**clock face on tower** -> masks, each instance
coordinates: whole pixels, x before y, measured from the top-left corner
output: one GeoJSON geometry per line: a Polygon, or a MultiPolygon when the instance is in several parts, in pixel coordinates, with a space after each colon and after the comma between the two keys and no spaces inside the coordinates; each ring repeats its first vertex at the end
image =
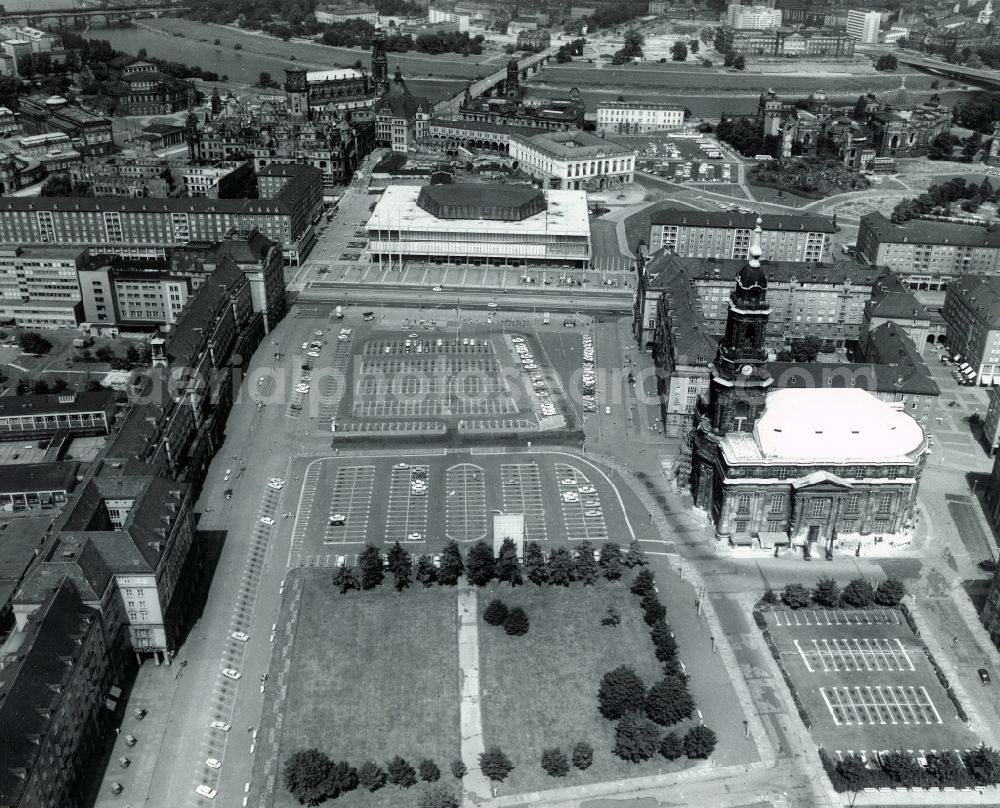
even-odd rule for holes
{"type": "Polygon", "coordinates": [[[745,376],[749,376],[753,373],[753,369],[751,365],[745,363],[741,369],[741,373],[745,376]]]}

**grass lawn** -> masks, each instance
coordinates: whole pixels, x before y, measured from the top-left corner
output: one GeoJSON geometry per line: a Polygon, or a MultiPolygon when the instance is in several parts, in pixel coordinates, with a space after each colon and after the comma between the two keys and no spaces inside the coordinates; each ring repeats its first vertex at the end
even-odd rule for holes
{"type": "Polygon", "coordinates": [[[481,620],[479,626],[481,702],[485,745],[499,745],[517,766],[500,789],[505,794],[647,775],[691,765],[684,759],[670,763],[659,757],[642,764],[631,764],[613,756],[614,724],[601,716],[597,707],[597,692],[602,674],[620,665],[630,664],[649,687],[662,676],[636,599],[623,583],[614,585],[601,581],[597,586],[539,587],[530,584],[514,589],[496,584],[479,591],[480,613],[493,597],[499,597],[509,606],[520,605],[530,616],[529,634],[514,638],[481,620]],[[572,767],[566,778],[550,778],[539,765],[542,749],[557,745],[569,755],[574,745],[582,739],[594,746],[594,765],[582,772],[572,767]],[[603,627],[599,621],[613,604],[623,619],[617,627],[603,627]]]}
{"type": "MultiPolygon", "coordinates": [[[[345,760],[357,767],[370,758],[384,766],[397,753],[415,766],[423,757],[433,759],[442,771],[441,783],[455,785],[449,766],[459,755],[459,671],[457,663],[457,605],[455,588],[413,589],[398,595],[389,588],[339,595],[331,582],[331,572],[304,575],[305,586],[294,645],[294,654],[280,746],[279,775],[286,756],[298,749],[315,747],[337,760],[345,760]]],[[[424,784],[402,791],[390,785],[372,794],[359,789],[337,799],[337,806],[357,807],[412,808],[424,784]]],[[[299,805],[280,784],[276,790],[276,808],[289,808],[299,805]]]]}

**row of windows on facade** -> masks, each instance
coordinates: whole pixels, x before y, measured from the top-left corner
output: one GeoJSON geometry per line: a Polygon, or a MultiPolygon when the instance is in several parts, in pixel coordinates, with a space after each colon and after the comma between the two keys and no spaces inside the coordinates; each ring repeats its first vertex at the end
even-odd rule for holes
{"type": "MultiPolygon", "coordinates": [[[[831,503],[830,499],[817,498],[808,500],[809,506],[808,517],[822,517],[828,513],[831,503]]],[[[772,494],[769,500],[768,512],[779,513],[784,511],[786,498],[784,494],[772,494]]],[[[881,513],[892,511],[894,497],[891,493],[884,493],[878,496],[876,510],[881,513]]],[[[846,513],[856,513],[860,511],[861,495],[856,493],[847,496],[844,501],[846,513]]],[[[749,513],[753,496],[749,494],[740,494],[737,501],[737,513],[749,513]]]]}
{"type": "MultiPolygon", "coordinates": [[[[766,528],[767,532],[776,533],[781,533],[786,531],[786,524],[784,521],[770,520],[766,522],[766,528]]],[[[855,520],[843,520],[840,525],[840,532],[844,534],[854,533],[858,528],[858,522],[855,520]]],[[[889,524],[888,520],[880,519],[873,520],[873,532],[876,534],[885,533],[888,529],[889,524]]],[[[748,530],[749,526],[747,521],[743,520],[738,520],[735,524],[735,532],[738,534],[745,534],[748,530]]]]}
{"type": "MultiPolygon", "coordinates": [[[[783,479],[796,478],[818,471],[828,471],[828,466],[813,467],[809,466],[800,467],[796,466],[791,467],[783,466],[771,467],[733,466],[728,469],[729,476],[736,477],[759,477],[783,479]]],[[[837,471],[838,476],[845,479],[854,479],[861,480],[871,478],[883,478],[894,479],[900,477],[906,478],[912,476],[912,468],[906,467],[890,466],[846,466],[837,471]]]]}

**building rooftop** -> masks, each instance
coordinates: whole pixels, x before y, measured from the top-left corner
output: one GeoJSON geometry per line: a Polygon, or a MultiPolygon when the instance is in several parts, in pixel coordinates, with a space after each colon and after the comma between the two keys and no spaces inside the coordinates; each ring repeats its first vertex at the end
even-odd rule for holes
{"type": "Polygon", "coordinates": [[[495,123],[488,121],[469,121],[438,118],[432,118],[429,123],[430,128],[435,126],[465,131],[472,133],[488,132],[529,137],[537,133],[537,129],[532,127],[524,127],[495,123]]]}
{"type": "Polygon", "coordinates": [[[0,465],[0,493],[19,492],[50,491],[61,490],[72,491],[76,486],[79,463],[74,461],[62,461],[49,463],[14,465],[0,465]]]}
{"type": "Polygon", "coordinates": [[[872,289],[872,298],[866,304],[866,312],[869,318],[885,318],[891,320],[930,320],[931,318],[925,307],[918,302],[913,292],[892,272],[880,275],[872,289]]]}
{"type": "Polygon", "coordinates": [[[8,417],[22,415],[33,415],[49,413],[67,413],[105,411],[114,413],[114,394],[110,391],[99,391],[60,395],[53,394],[39,395],[9,396],[0,397],[0,417],[8,417]]]}
{"type": "Polygon", "coordinates": [[[0,519],[0,613],[4,612],[9,602],[34,561],[43,552],[47,534],[52,526],[53,512],[40,514],[36,511],[5,514],[0,519]]]}
{"type": "Polygon", "coordinates": [[[705,368],[715,355],[717,348],[717,339],[712,336],[705,320],[699,296],[696,287],[685,273],[674,271],[674,267],[664,260],[666,254],[660,253],[647,264],[647,288],[651,291],[657,291],[666,295],[667,321],[673,345],[673,361],[679,365],[691,365],[705,368]]]}
{"type": "Polygon", "coordinates": [[[518,138],[528,145],[547,153],[559,159],[586,159],[599,157],[636,154],[635,149],[629,148],[582,130],[544,132],[527,138],[518,138]]]}
{"type": "Polygon", "coordinates": [[[307,71],[306,76],[307,82],[312,83],[319,83],[333,81],[339,81],[351,79],[361,79],[364,75],[361,71],[351,68],[338,69],[321,71],[307,71]]]}
{"type": "Polygon", "coordinates": [[[660,110],[683,111],[685,108],[681,105],[667,103],[653,102],[636,102],[614,101],[602,101],[597,104],[597,109],[645,109],[660,110]]]}
{"type": "Polygon", "coordinates": [[[585,191],[553,190],[542,191],[521,186],[471,185],[454,184],[421,187],[415,186],[390,186],[382,194],[367,224],[367,231],[397,229],[510,234],[512,221],[518,221],[517,229],[521,232],[559,234],[589,238],[590,230],[585,191]],[[468,216],[472,218],[440,218],[417,204],[420,195],[440,207],[449,208],[453,216],[468,216]],[[512,218],[495,218],[496,214],[514,217],[523,211],[522,205],[540,208],[538,212],[519,220],[512,218]],[[489,214],[479,219],[481,210],[489,214]]]}
{"type": "Polygon", "coordinates": [[[814,463],[912,463],[911,455],[924,447],[924,433],[919,424],[910,416],[864,390],[853,388],[781,389],[770,392],[765,400],[765,408],[752,433],[731,432],[721,439],[722,452],[729,462],[814,463]]]}
{"type": "Polygon", "coordinates": [[[1000,329],[1000,276],[963,276],[949,284],[946,296],[959,298],[970,308],[975,311],[990,329],[1000,329]]]}
{"type": "Polygon", "coordinates": [[[819,362],[768,362],[768,369],[774,381],[774,389],[839,389],[855,387],[873,393],[894,393],[938,397],[940,390],[932,378],[916,366],[904,364],[898,365],[867,363],[830,364],[819,362]]]}
{"type": "Polygon", "coordinates": [[[1000,231],[990,231],[981,226],[917,219],[898,224],[894,223],[883,214],[877,212],[861,216],[862,227],[867,227],[880,243],[905,243],[1000,248],[1000,231]]]}
{"type": "Polygon", "coordinates": [[[0,724],[3,728],[4,742],[0,746],[0,805],[22,805],[22,793],[29,781],[20,774],[32,771],[42,748],[39,740],[49,734],[51,722],[59,720],[56,708],[63,696],[65,683],[75,675],[75,663],[82,647],[78,641],[97,617],[97,612],[85,606],[72,583],[64,580],[55,592],[30,619],[16,657],[4,660],[0,670],[0,724]]]}
{"type": "MultiPolygon", "coordinates": [[[[761,260],[760,267],[769,284],[784,283],[842,285],[846,283],[868,286],[872,285],[881,273],[876,267],[860,265],[849,261],[836,261],[830,264],[805,262],[767,261],[761,260]]],[[[656,262],[657,269],[663,271],[656,274],[658,284],[668,275],[683,272],[694,282],[717,281],[724,285],[732,285],[747,261],[742,259],[687,258],[662,250],[653,257],[650,263],[656,262]]],[[[652,291],[658,288],[652,284],[652,274],[649,287],[652,291]]]]}
{"type": "MultiPolygon", "coordinates": [[[[756,227],[757,213],[747,213],[719,211],[699,211],[688,208],[668,207],[654,211],[650,217],[650,225],[670,225],[711,228],[732,228],[752,230],[756,227]]],[[[817,215],[769,214],[760,214],[762,221],[762,230],[767,231],[817,232],[834,233],[837,228],[832,218],[817,215]]]]}

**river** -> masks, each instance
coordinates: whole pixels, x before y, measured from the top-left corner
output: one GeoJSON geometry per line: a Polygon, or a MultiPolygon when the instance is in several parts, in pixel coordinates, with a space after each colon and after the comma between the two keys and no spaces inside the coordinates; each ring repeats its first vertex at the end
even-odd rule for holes
{"type": "MultiPolygon", "coordinates": [[[[108,40],[117,49],[133,53],[144,47],[150,56],[200,67],[229,77],[230,81],[247,84],[255,83],[262,71],[281,81],[284,69],[296,64],[316,70],[353,65],[359,58],[367,68],[369,55],[359,49],[333,48],[310,43],[282,41],[224,27],[180,19],[141,20],[135,27],[89,29],[87,36],[108,40]]],[[[641,82],[625,82],[620,89],[609,85],[609,70],[591,71],[596,85],[588,86],[583,64],[578,71],[571,67],[542,70],[526,84],[538,83],[538,93],[560,97],[568,93],[571,83],[578,85],[589,110],[594,110],[598,101],[615,99],[624,89],[627,96],[673,101],[691,109],[694,117],[716,119],[724,112],[749,113],[755,110],[759,94],[773,84],[784,87],[789,97],[804,96],[816,88],[836,92],[840,78],[762,75],[756,80],[750,75],[702,75],[703,89],[692,86],[692,75],[663,72],[657,88],[636,86],[641,82]]],[[[508,58],[500,52],[465,58],[455,55],[432,56],[412,53],[389,55],[390,73],[399,65],[411,91],[434,102],[459,92],[467,81],[494,71],[508,58]]],[[[931,77],[908,74],[908,84],[919,99],[928,96],[931,77]]],[[[870,77],[873,88],[880,92],[897,85],[898,78],[882,74],[870,77]]],[[[942,102],[952,104],[968,95],[960,90],[942,91],[942,102]]],[[[840,85],[841,92],[864,78],[854,77],[840,85]]],[[[52,4],[68,0],[41,0],[52,4]]]]}

